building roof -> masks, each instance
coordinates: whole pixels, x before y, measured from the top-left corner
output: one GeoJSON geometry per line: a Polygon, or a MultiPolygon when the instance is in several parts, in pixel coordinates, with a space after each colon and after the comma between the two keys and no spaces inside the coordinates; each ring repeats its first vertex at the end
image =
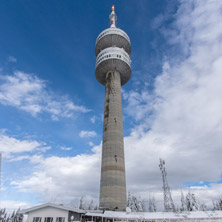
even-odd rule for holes
{"type": "Polygon", "coordinates": [[[66,206],[56,204],[50,203],[47,203],[39,205],[26,209],[22,210],[21,213],[26,214],[27,214],[32,211],[41,209],[42,208],[48,207],[52,207],[63,210],[75,212],[80,213],[86,213],[86,211],[84,210],[79,209],[66,206]]]}
{"type": "Polygon", "coordinates": [[[131,213],[124,212],[110,211],[106,211],[103,213],[91,213],[89,212],[85,214],[86,216],[101,217],[110,218],[129,219],[145,220],[154,219],[222,219],[222,211],[199,211],[175,213],[173,212],[129,212],[131,213]]]}

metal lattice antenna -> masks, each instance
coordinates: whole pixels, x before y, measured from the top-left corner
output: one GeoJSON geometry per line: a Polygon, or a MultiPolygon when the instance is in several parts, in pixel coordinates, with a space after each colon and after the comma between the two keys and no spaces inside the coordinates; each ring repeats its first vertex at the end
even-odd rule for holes
{"type": "Polygon", "coordinates": [[[164,211],[167,212],[175,212],[176,210],[175,211],[175,206],[172,198],[169,186],[167,180],[167,174],[165,166],[165,161],[161,159],[160,160],[160,164],[159,166],[162,174],[163,184],[164,203],[164,211]]]}

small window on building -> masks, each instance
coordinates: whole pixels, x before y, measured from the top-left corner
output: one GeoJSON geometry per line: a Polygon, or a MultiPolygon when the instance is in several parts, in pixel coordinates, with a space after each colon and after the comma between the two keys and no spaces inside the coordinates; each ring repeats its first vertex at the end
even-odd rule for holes
{"type": "Polygon", "coordinates": [[[41,222],[41,217],[33,217],[33,222],[41,222]]]}
{"type": "Polygon", "coordinates": [[[56,220],[56,222],[65,222],[65,217],[57,217],[56,220]]]}
{"type": "Polygon", "coordinates": [[[52,222],[53,221],[53,217],[45,217],[45,218],[44,222],[52,222]]]}

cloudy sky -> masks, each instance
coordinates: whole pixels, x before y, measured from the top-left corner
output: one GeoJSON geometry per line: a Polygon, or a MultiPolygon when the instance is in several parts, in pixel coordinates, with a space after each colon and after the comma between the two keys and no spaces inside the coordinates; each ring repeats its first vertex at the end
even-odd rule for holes
{"type": "Polygon", "coordinates": [[[123,113],[127,190],[146,199],[154,195],[160,210],[163,205],[162,182],[159,166],[159,158],[163,158],[166,162],[168,178],[174,201],[179,204],[181,190],[194,192],[202,203],[203,200],[209,207],[222,193],[222,64],[222,0],[216,0],[117,0],[110,1],[70,0],[61,1],[57,0],[41,1],[28,0],[18,1],[9,0],[1,2],[0,13],[0,40],[1,44],[0,57],[0,151],[2,155],[1,186],[1,207],[15,208],[20,207],[24,208],[44,202],[54,202],[74,205],[81,196],[98,202],[99,189],[104,97],[104,87],[96,81],[94,72],[95,66],[95,57],[94,50],[96,38],[100,32],[109,26],[108,17],[112,4],[116,4],[116,12],[118,17],[117,26],[127,32],[131,39],[132,47],[132,79],[122,87],[123,113]]]}

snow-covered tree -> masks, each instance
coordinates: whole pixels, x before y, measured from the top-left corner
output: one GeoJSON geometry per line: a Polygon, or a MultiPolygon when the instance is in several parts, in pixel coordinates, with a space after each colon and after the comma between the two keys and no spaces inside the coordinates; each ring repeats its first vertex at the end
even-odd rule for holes
{"type": "Polygon", "coordinates": [[[194,211],[198,210],[205,211],[207,210],[207,207],[205,203],[204,202],[200,202],[196,197],[194,193],[192,193],[189,191],[186,195],[186,197],[184,197],[184,195],[182,191],[181,192],[181,206],[179,210],[182,211],[194,211]]]}
{"type": "Polygon", "coordinates": [[[180,211],[187,211],[186,203],[183,192],[181,190],[181,206],[180,211]]]}
{"type": "Polygon", "coordinates": [[[136,196],[130,194],[132,193],[128,192],[127,208],[128,207],[130,208],[132,212],[144,212],[145,210],[145,204],[143,199],[142,201],[140,197],[136,197],[136,196]]]}
{"type": "Polygon", "coordinates": [[[94,204],[92,199],[88,207],[88,210],[93,210],[94,208],[94,204]]]}
{"type": "Polygon", "coordinates": [[[200,202],[202,203],[199,203],[199,210],[203,211],[207,211],[208,210],[206,204],[204,202],[200,202]]]}
{"type": "Polygon", "coordinates": [[[186,196],[186,210],[189,211],[194,211],[199,210],[199,207],[198,202],[195,196],[195,194],[191,193],[189,192],[191,191],[189,191],[186,196]]]}
{"type": "Polygon", "coordinates": [[[4,221],[4,218],[5,220],[7,216],[6,209],[0,209],[0,221],[4,221]]]}
{"type": "Polygon", "coordinates": [[[142,199],[141,202],[141,206],[142,212],[146,212],[146,205],[144,199],[142,199]]]}
{"type": "Polygon", "coordinates": [[[79,209],[85,209],[84,197],[82,195],[79,202],[79,209]]]}
{"type": "Polygon", "coordinates": [[[6,209],[0,209],[0,221],[3,222],[22,222],[23,220],[23,214],[20,213],[20,209],[16,210],[18,211],[12,211],[14,212],[10,215],[7,215],[6,209]]]}
{"type": "Polygon", "coordinates": [[[132,202],[132,197],[130,192],[128,192],[127,206],[128,207],[131,209],[132,212],[134,208],[133,200],[132,202]]]}
{"type": "Polygon", "coordinates": [[[151,198],[150,196],[149,201],[149,207],[148,205],[149,212],[156,212],[156,202],[154,197],[151,198]]]}
{"type": "Polygon", "coordinates": [[[217,199],[219,200],[213,201],[213,210],[222,210],[222,196],[217,199]]]}

